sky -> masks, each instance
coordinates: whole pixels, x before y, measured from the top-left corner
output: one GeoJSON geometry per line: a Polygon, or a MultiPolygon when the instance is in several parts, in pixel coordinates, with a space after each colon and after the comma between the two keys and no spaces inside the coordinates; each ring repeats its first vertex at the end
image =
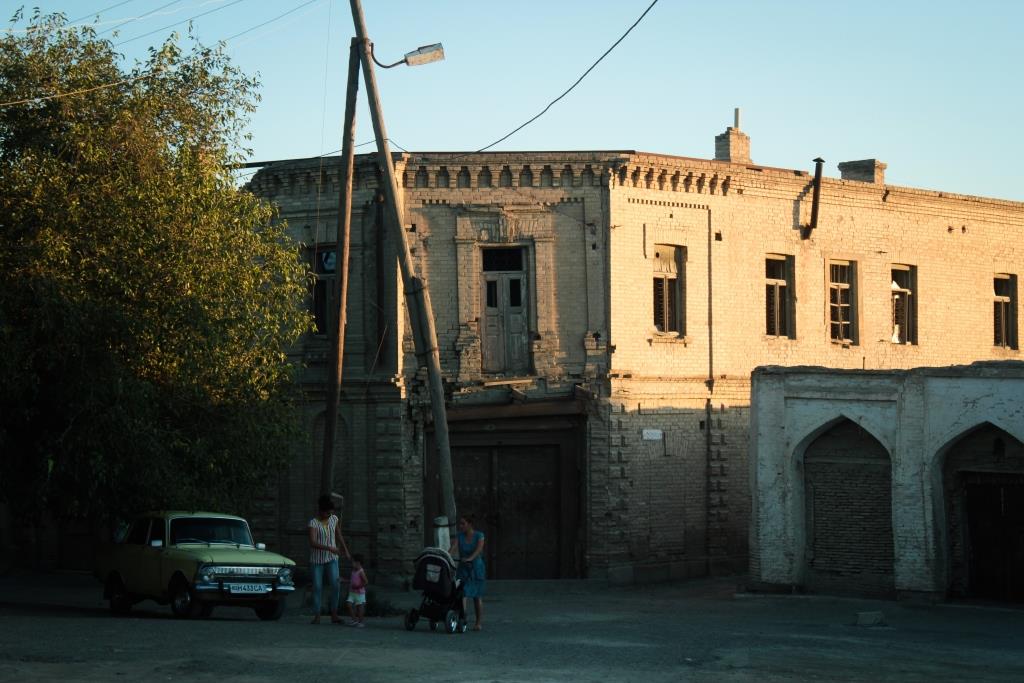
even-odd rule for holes
{"type": "MultiPolygon", "coordinates": [[[[732,123],[734,106],[742,109],[742,128],[751,138],[751,157],[756,164],[811,171],[818,155],[826,160],[825,175],[837,176],[840,161],[875,158],[887,163],[886,181],[891,184],[1024,201],[1024,139],[1017,127],[1024,118],[1024,39],[1024,3],[1016,0],[860,0],[733,0],[729,3],[659,0],[645,18],[576,88],[538,120],[497,146],[496,150],[634,150],[703,158],[714,156],[714,137],[732,123]]],[[[363,0],[368,32],[379,60],[390,64],[421,45],[443,42],[446,61],[377,72],[388,136],[404,149],[419,151],[479,150],[530,119],[577,80],[642,14],[652,0],[363,0]]],[[[130,64],[193,16],[194,32],[206,45],[293,12],[226,44],[226,51],[243,71],[260,78],[262,100],[250,123],[253,162],[312,156],[340,149],[349,41],[354,32],[348,0],[33,0],[26,5],[98,25],[130,64]]],[[[361,86],[357,143],[374,139],[361,86]]],[[[21,2],[3,2],[10,15],[21,2]]]]}

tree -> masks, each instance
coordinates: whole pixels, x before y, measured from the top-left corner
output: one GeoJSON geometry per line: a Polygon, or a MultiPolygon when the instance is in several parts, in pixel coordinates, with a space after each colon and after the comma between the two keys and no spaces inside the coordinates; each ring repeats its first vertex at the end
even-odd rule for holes
{"type": "Polygon", "coordinates": [[[247,117],[258,101],[257,82],[236,70],[220,49],[195,45],[185,52],[175,35],[132,68],[123,68],[112,46],[87,27],[68,28],[63,16],[42,16],[37,9],[25,31],[0,36],[0,104],[0,124],[0,494],[16,514],[33,519],[43,507],[58,516],[121,516],[149,508],[241,509],[264,487],[292,449],[296,432],[294,368],[285,354],[311,322],[303,307],[308,275],[269,205],[235,186],[231,170],[239,160],[247,117]]]}

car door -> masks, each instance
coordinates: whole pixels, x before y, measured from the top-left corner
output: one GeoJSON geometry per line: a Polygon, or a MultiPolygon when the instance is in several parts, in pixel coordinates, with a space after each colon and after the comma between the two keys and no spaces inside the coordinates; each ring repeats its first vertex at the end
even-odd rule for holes
{"type": "Polygon", "coordinates": [[[145,573],[143,567],[151,520],[148,516],[134,520],[124,541],[119,549],[118,558],[115,569],[120,573],[127,592],[138,595],[146,595],[146,588],[145,573]]]}
{"type": "Polygon", "coordinates": [[[168,584],[163,580],[163,561],[166,551],[166,520],[159,517],[152,517],[147,543],[142,553],[139,568],[144,588],[144,594],[152,596],[162,595],[168,584]],[[153,541],[160,541],[160,547],[153,547],[153,541]]]}

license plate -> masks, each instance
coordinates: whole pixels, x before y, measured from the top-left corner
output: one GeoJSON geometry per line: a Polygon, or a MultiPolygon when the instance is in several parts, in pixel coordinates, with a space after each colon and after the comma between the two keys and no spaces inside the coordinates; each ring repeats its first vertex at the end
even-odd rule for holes
{"type": "Polygon", "coordinates": [[[268,591],[270,587],[266,584],[254,583],[243,583],[239,584],[229,584],[229,592],[233,594],[262,594],[268,591]]]}

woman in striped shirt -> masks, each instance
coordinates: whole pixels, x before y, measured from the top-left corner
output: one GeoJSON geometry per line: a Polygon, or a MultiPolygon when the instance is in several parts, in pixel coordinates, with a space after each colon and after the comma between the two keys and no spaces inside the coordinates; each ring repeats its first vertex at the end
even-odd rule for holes
{"type": "Polygon", "coordinates": [[[339,547],[344,551],[346,558],[351,557],[341,531],[340,520],[334,513],[334,505],[330,495],[322,495],[318,502],[318,515],[309,521],[309,537],[311,549],[310,565],[313,587],[313,625],[320,622],[322,586],[325,574],[330,583],[331,591],[329,600],[331,619],[332,623],[340,623],[338,612],[340,593],[339,547]]]}

